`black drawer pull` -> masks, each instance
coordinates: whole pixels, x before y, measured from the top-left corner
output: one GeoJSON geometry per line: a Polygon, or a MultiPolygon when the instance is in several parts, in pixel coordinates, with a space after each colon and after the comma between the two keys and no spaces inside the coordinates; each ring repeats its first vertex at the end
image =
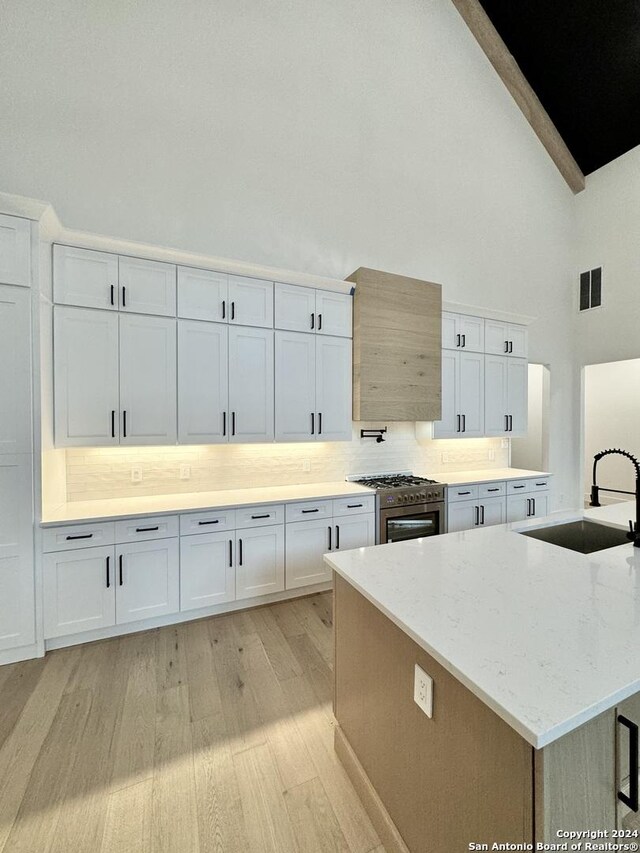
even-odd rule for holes
{"type": "Polygon", "coordinates": [[[335,546],[337,550],[340,548],[340,529],[339,525],[336,525],[336,544],[335,546]]]}
{"type": "Polygon", "coordinates": [[[123,584],[123,556],[121,553],[119,556],[119,585],[122,586],[123,584]]]}
{"type": "Polygon", "coordinates": [[[89,539],[93,537],[93,533],[89,533],[91,534],[75,535],[67,535],[66,538],[67,541],[78,540],[89,539]]]}
{"type": "Polygon", "coordinates": [[[523,485],[516,485],[512,487],[515,489],[513,490],[518,489],[523,489],[526,487],[523,485]]]}
{"type": "Polygon", "coordinates": [[[229,567],[233,567],[233,540],[229,539],[229,567]]]}
{"type": "Polygon", "coordinates": [[[303,514],[315,513],[319,512],[319,509],[317,508],[313,509],[309,509],[303,510],[300,512],[303,514]]]}
{"type": "Polygon", "coordinates": [[[224,300],[222,300],[222,319],[226,319],[226,301],[224,300]]]}
{"type": "Polygon", "coordinates": [[[497,492],[501,490],[498,488],[491,488],[486,490],[489,492],[497,492]]]}
{"type": "Polygon", "coordinates": [[[126,308],[126,287],[122,285],[122,306],[126,308]]]}
{"type": "Polygon", "coordinates": [[[113,283],[110,287],[110,303],[113,307],[115,305],[114,296],[114,286],[113,283]]]}
{"type": "Polygon", "coordinates": [[[216,520],[200,521],[199,520],[198,525],[201,526],[215,524],[219,523],[219,519],[214,519],[216,520]]]}
{"type": "Polygon", "coordinates": [[[150,532],[157,531],[159,530],[159,526],[154,526],[150,527],[136,528],[136,532],[150,532]]]}
{"type": "Polygon", "coordinates": [[[545,486],[548,484],[546,482],[538,483],[538,482],[534,484],[538,487],[545,486]]]}
{"type": "Polygon", "coordinates": [[[360,504],[353,504],[347,505],[347,508],[351,509],[352,508],[359,508],[363,507],[363,504],[359,503],[360,504]]]}
{"type": "Polygon", "coordinates": [[[106,556],[106,587],[110,589],[110,556],[106,556]]]}
{"type": "Polygon", "coordinates": [[[328,525],[328,550],[331,551],[332,549],[332,527],[328,525]]]}
{"type": "Polygon", "coordinates": [[[252,515],[251,518],[254,519],[263,519],[270,518],[272,514],[262,514],[260,515],[252,515]]]}
{"type": "Polygon", "coordinates": [[[638,725],[622,715],[617,715],[617,722],[629,728],[629,796],[621,791],[618,791],[617,797],[634,812],[638,812],[639,808],[638,765],[638,725]]]}
{"type": "Polygon", "coordinates": [[[465,491],[463,492],[458,492],[457,494],[460,496],[470,495],[471,493],[471,491],[465,491]]]}
{"type": "Polygon", "coordinates": [[[243,543],[242,539],[238,539],[239,562],[239,566],[243,566],[243,543]]]}

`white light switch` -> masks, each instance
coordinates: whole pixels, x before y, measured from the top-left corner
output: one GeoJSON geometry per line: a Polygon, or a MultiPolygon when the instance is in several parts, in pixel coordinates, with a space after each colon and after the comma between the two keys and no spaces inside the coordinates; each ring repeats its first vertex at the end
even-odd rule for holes
{"type": "Polygon", "coordinates": [[[191,475],[191,470],[189,464],[180,464],[180,480],[186,480],[190,479],[191,475]]]}
{"type": "Polygon", "coordinates": [[[433,715],[433,682],[431,677],[416,663],[414,678],[414,701],[430,719],[433,715]]]}
{"type": "Polygon", "coordinates": [[[142,481],[143,477],[142,470],[142,466],[133,466],[131,469],[131,482],[138,483],[142,481]]]}

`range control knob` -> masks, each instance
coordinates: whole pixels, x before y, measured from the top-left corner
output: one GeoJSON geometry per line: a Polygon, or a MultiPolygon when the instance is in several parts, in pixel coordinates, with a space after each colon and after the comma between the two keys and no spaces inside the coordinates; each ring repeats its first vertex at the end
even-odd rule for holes
{"type": "Polygon", "coordinates": [[[411,494],[409,497],[410,502],[415,502],[415,500],[416,498],[414,494],[411,494]]]}

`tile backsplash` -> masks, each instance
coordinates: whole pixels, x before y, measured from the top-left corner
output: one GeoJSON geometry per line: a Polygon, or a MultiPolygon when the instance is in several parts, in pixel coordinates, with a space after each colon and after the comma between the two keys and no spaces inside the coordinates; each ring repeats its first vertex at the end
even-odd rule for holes
{"type": "Polygon", "coordinates": [[[286,485],[343,480],[347,474],[402,470],[411,470],[418,474],[435,477],[449,471],[504,467],[509,465],[509,449],[502,447],[502,439],[434,440],[416,438],[416,425],[412,423],[389,423],[385,442],[378,444],[372,439],[360,439],[360,428],[378,428],[380,424],[356,423],[352,442],[150,447],[86,448],[66,449],[67,501],[77,501],[275,485],[286,485]],[[130,470],[135,466],[142,469],[142,481],[133,483],[130,470]],[[189,466],[189,479],[180,479],[180,467],[189,466]]]}

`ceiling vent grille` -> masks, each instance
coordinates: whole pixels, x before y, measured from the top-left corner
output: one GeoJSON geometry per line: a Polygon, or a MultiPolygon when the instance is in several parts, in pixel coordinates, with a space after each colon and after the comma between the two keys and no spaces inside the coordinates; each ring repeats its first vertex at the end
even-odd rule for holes
{"type": "Polygon", "coordinates": [[[579,279],[579,311],[584,311],[602,306],[602,266],[592,270],[581,273],[579,279]]]}

